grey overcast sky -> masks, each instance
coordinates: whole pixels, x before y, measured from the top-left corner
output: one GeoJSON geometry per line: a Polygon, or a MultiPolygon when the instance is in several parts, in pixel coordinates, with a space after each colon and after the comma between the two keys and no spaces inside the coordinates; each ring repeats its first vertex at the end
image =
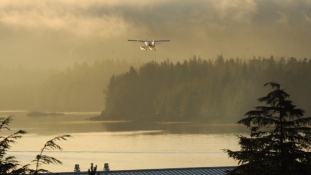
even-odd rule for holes
{"type": "Polygon", "coordinates": [[[92,61],[104,59],[120,59],[161,60],[169,58],[174,61],[187,59],[192,55],[199,55],[203,58],[214,58],[219,54],[223,54],[226,58],[231,57],[251,58],[253,55],[269,57],[270,55],[303,58],[311,58],[311,0],[146,0],[28,0],[0,0],[0,66],[54,67],[69,65],[77,61],[92,61]],[[129,43],[127,39],[147,39],[170,39],[172,42],[158,45],[158,51],[143,51],[139,49],[140,43],[129,43]]]}

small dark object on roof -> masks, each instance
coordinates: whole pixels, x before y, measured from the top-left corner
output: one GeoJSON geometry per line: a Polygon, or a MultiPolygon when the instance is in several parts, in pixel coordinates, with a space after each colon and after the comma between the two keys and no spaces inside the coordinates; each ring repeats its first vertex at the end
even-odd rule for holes
{"type": "MultiPolygon", "coordinates": [[[[109,171],[96,171],[101,175],[184,175],[182,174],[189,175],[225,175],[227,171],[231,170],[236,167],[230,166],[226,167],[207,167],[187,168],[180,168],[160,169],[154,169],[134,170],[129,170],[109,171]]],[[[87,172],[82,172],[76,173],[72,172],[65,172],[61,173],[57,173],[60,175],[87,175],[87,172]]]]}

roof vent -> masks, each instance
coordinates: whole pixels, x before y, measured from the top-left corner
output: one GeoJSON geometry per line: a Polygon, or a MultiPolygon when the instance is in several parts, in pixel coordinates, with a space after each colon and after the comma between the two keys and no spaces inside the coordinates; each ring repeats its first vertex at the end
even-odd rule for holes
{"type": "Polygon", "coordinates": [[[79,164],[75,164],[74,171],[75,172],[80,172],[80,169],[79,164]]]}
{"type": "Polygon", "coordinates": [[[104,165],[104,171],[110,171],[109,165],[110,164],[106,163],[104,165]]]}

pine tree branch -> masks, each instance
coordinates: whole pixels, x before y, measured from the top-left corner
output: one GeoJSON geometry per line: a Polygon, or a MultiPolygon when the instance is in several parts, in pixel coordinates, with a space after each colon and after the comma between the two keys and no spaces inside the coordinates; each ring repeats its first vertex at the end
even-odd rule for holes
{"type": "Polygon", "coordinates": [[[62,149],[59,145],[54,142],[57,141],[66,140],[71,137],[73,136],[67,134],[67,135],[58,136],[46,142],[41,151],[32,162],[35,162],[36,168],[34,172],[34,174],[38,174],[40,172],[48,172],[47,170],[43,169],[39,169],[39,167],[43,164],[60,164],[61,166],[62,162],[61,161],[53,157],[45,155],[43,155],[43,152],[46,150],[62,150],[62,149]]]}

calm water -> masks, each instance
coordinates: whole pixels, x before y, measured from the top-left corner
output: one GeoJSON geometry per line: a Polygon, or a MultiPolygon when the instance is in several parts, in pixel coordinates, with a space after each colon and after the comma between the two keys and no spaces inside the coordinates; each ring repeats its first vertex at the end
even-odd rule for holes
{"type": "MultiPolygon", "coordinates": [[[[85,120],[91,116],[97,115],[97,113],[67,113],[63,116],[45,117],[26,117],[26,111],[1,111],[0,116],[14,115],[14,121],[10,126],[12,130],[22,129],[28,132],[23,138],[18,140],[18,143],[12,146],[9,155],[15,156],[23,163],[30,163],[39,152],[40,148],[49,140],[56,136],[69,133],[74,137],[66,141],[57,142],[63,149],[63,151],[50,151],[45,154],[53,156],[64,162],[63,165],[42,167],[54,172],[73,171],[74,164],[80,164],[81,170],[85,171],[90,167],[90,163],[98,164],[98,169],[102,170],[105,163],[109,163],[111,170],[136,169],[185,167],[226,166],[237,165],[237,162],[229,158],[221,149],[228,149],[239,150],[236,136],[246,131],[242,128],[234,125],[214,125],[181,123],[161,124],[156,124],[116,122],[94,122],[85,120]]],[[[8,132],[1,131],[0,135],[6,135],[8,132]]]]}

